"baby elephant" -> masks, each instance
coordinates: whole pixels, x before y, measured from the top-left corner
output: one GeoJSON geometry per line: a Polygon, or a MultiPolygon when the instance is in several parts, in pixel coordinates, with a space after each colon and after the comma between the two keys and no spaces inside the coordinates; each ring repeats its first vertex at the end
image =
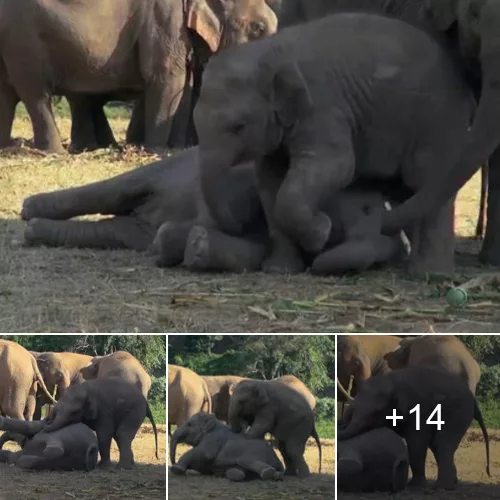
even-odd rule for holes
{"type": "Polygon", "coordinates": [[[263,439],[248,440],[241,434],[236,434],[227,426],[218,420],[214,415],[203,412],[199,412],[191,417],[180,427],[175,432],[171,440],[170,447],[171,471],[176,474],[183,475],[189,469],[205,475],[213,474],[220,477],[224,476],[233,481],[240,481],[245,479],[260,478],[264,480],[280,480],[283,476],[283,466],[271,446],[263,439]],[[182,455],[177,463],[175,456],[178,442],[190,444],[194,447],[182,455]]]}
{"type": "Polygon", "coordinates": [[[2,437],[2,444],[9,440],[14,440],[21,445],[22,451],[15,452],[0,450],[0,462],[7,462],[18,466],[24,469],[39,470],[82,470],[89,471],[95,469],[98,458],[98,449],[96,436],[89,427],[81,423],[70,425],[52,433],[44,432],[45,421],[24,421],[11,418],[0,417],[0,429],[7,431],[2,437]],[[25,439],[20,439],[21,434],[25,439]]]}
{"type": "Polygon", "coordinates": [[[348,492],[397,492],[405,488],[408,480],[409,470],[409,461],[407,448],[402,438],[396,434],[393,430],[385,428],[378,428],[359,435],[345,441],[337,441],[337,472],[338,490],[348,492]]]}

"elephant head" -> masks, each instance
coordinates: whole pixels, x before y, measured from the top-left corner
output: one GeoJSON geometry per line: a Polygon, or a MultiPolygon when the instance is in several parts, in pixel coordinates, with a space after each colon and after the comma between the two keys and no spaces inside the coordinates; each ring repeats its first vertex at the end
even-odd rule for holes
{"type": "Polygon", "coordinates": [[[349,400],[345,390],[348,386],[350,378],[353,377],[353,387],[352,394],[355,395],[362,387],[365,382],[372,374],[371,363],[370,359],[364,351],[362,346],[357,337],[348,335],[350,336],[340,336],[338,341],[337,368],[337,385],[344,400],[349,400]]]}
{"type": "Polygon", "coordinates": [[[366,383],[353,401],[351,401],[342,422],[338,430],[338,439],[341,440],[349,439],[370,430],[386,426],[387,422],[386,417],[389,413],[396,409],[398,415],[407,415],[411,408],[408,400],[403,391],[399,390],[390,374],[370,378],[366,383]]]}
{"type": "Polygon", "coordinates": [[[100,362],[107,356],[95,356],[87,366],[80,369],[80,373],[85,380],[91,380],[97,378],[99,370],[100,362]]]}
{"type": "Polygon", "coordinates": [[[52,411],[46,420],[47,425],[45,427],[45,432],[52,432],[73,423],[83,422],[92,427],[91,422],[96,418],[98,409],[96,401],[91,397],[89,389],[89,383],[82,383],[82,384],[70,386],[54,407],[52,411]]]}
{"type": "Polygon", "coordinates": [[[411,337],[402,339],[398,347],[394,350],[384,355],[384,358],[388,365],[391,370],[402,369],[408,365],[411,349],[414,343],[419,337],[411,337]]]}
{"type": "Polygon", "coordinates": [[[52,352],[46,352],[40,353],[32,352],[32,354],[35,358],[40,372],[49,392],[53,394],[57,387],[57,399],[63,395],[65,391],[71,384],[71,376],[64,363],[63,359],[60,354],[52,352]]]}
{"type": "Polygon", "coordinates": [[[203,412],[198,412],[198,413],[189,418],[182,426],[178,427],[171,438],[170,447],[170,459],[173,466],[176,462],[176,448],[179,443],[185,443],[193,446],[197,446],[206,434],[215,430],[218,425],[224,425],[219,423],[214,415],[203,412]]]}
{"type": "Polygon", "coordinates": [[[229,416],[228,414],[229,423],[233,432],[240,433],[245,431],[248,426],[252,424],[255,417],[259,410],[269,404],[270,398],[263,383],[249,380],[245,380],[238,383],[230,399],[229,406],[229,416]]]}
{"type": "Polygon", "coordinates": [[[312,103],[308,88],[300,69],[285,53],[277,49],[262,57],[256,47],[264,40],[226,50],[210,59],[203,77],[203,84],[194,114],[199,141],[201,188],[210,213],[225,231],[232,234],[240,234],[242,230],[241,224],[234,217],[224,202],[220,193],[228,187],[224,176],[229,169],[243,162],[258,159],[276,151],[286,132],[293,128],[294,123],[312,110],[312,103]]]}
{"type": "MultiPolygon", "coordinates": [[[[186,11],[187,27],[192,31],[198,34],[206,43],[212,53],[231,46],[238,45],[261,38],[273,33],[277,30],[277,16],[266,0],[186,0],[186,11]]],[[[273,8],[278,8],[273,3],[273,8]]]]}

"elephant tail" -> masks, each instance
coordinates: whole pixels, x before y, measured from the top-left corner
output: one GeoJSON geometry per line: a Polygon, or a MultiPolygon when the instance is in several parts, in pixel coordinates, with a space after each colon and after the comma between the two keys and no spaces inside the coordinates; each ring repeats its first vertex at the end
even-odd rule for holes
{"type": "Polygon", "coordinates": [[[158,452],[158,443],[157,430],[155,422],[149,405],[146,400],[146,415],[149,419],[152,425],[154,433],[155,439],[155,456],[157,460],[159,459],[158,452]]]}
{"type": "Polygon", "coordinates": [[[310,436],[313,437],[318,447],[319,453],[319,473],[321,473],[322,455],[322,449],[320,440],[319,436],[315,427],[313,424],[313,428],[311,433],[310,436]]]}
{"type": "Polygon", "coordinates": [[[482,414],[476,400],[474,402],[474,418],[480,425],[485,442],[486,452],[486,459],[487,463],[486,470],[489,477],[490,475],[490,456],[489,437],[484,422],[482,414]]]}
{"type": "Polygon", "coordinates": [[[204,396],[204,401],[203,406],[201,410],[204,411],[203,408],[205,407],[205,403],[206,403],[207,409],[207,413],[212,413],[212,398],[207,385],[203,379],[202,380],[204,396]]]}
{"type": "Polygon", "coordinates": [[[36,361],[32,354],[31,359],[32,367],[35,376],[35,380],[39,383],[41,388],[50,401],[56,405],[57,401],[49,392],[46,386],[42,376],[40,372],[36,361]]]}

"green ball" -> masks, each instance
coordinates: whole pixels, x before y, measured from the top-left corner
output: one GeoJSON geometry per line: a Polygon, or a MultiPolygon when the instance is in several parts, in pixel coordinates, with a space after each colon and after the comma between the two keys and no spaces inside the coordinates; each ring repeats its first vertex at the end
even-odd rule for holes
{"type": "Polygon", "coordinates": [[[468,297],[467,291],[463,288],[458,287],[456,288],[452,288],[447,292],[446,299],[449,305],[453,307],[462,307],[467,303],[468,297]]]}

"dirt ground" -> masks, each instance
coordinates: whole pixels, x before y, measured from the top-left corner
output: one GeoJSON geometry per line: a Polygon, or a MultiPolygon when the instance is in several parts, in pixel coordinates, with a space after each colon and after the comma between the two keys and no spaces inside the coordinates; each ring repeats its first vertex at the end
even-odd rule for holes
{"type": "MultiPolygon", "coordinates": [[[[151,161],[153,157],[128,150],[124,152],[103,151],[75,156],[48,156],[31,150],[21,141],[21,146],[0,153],[0,330],[5,333],[14,332],[250,332],[418,332],[433,330],[443,332],[498,332],[500,327],[500,296],[497,280],[473,292],[466,307],[454,310],[447,306],[444,296],[450,284],[413,280],[396,271],[374,271],[343,278],[318,278],[307,275],[290,277],[264,275],[259,273],[241,275],[221,274],[192,274],[181,269],[163,270],[156,268],[148,256],[129,251],[110,251],[31,248],[22,247],[24,226],[19,217],[23,199],[38,192],[79,185],[109,177],[151,161]]],[[[479,179],[477,175],[462,191],[457,208],[457,232],[463,238],[474,234],[479,193],[479,179]]],[[[455,283],[462,283],[489,270],[478,267],[470,254],[477,251],[478,243],[465,240],[460,243],[461,256],[455,283]]],[[[14,136],[26,139],[32,136],[30,121],[25,116],[16,120],[14,136]]],[[[122,141],[127,122],[123,117],[111,121],[118,138],[122,141]]],[[[58,123],[66,142],[69,135],[69,118],[58,118],[58,123]]]]}
{"type": "Polygon", "coordinates": [[[468,432],[457,453],[455,458],[459,479],[459,485],[455,491],[433,491],[432,482],[437,478],[437,468],[433,458],[429,457],[427,467],[427,476],[430,481],[429,488],[421,492],[405,491],[394,495],[382,494],[348,494],[339,492],[337,500],[382,500],[400,498],[404,500],[428,500],[431,495],[440,500],[476,499],[481,500],[497,500],[500,496],[500,431],[492,430],[487,431],[490,437],[491,477],[487,476],[485,468],[486,461],[485,456],[485,445],[480,431],[474,430],[468,432]]]}
{"type": "MultiPolygon", "coordinates": [[[[137,500],[164,499],[166,494],[166,425],[157,425],[159,444],[159,461],[154,457],[154,436],[150,425],[144,425],[139,432],[133,443],[133,448],[136,464],[133,470],[120,470],[113,468],[103,471],[96,470],[89,473],[76,471],[72,472],[33,472],[25,471],[6,464],[0,464],[1,486],[0,498],[4,499],[29,500],[119,500],[126,499],[137,500]]],[[[111,457],[112,461],[117,462],[119,457],[116,445],[113,440],[111,457]]],[[[19,448],[10,442],[4,448],[14,451],[19,448]]]]}
{"type": "MultiPolygon", "coordinates": [[[[318,451],[314,442],[310,440],[307,445],[305,457],[311,471],[311,476],[306,479],[302,479],[286,477],[283,481],[277,482],[250,481],[239,483],[232,483],[223,478],[205,477],[185,477],[176,476],[168,472],[168,500],[200,500],[200,492],[203,492],[203,498],[218,500],[304,500],[322,500],[334,498],[334,439],[321,439],[323,452],[322,473],[318,474],[318,451]]],[[[177,449],[177,457],[189,449],[187,445],[179,445],[177,449]]]]}

